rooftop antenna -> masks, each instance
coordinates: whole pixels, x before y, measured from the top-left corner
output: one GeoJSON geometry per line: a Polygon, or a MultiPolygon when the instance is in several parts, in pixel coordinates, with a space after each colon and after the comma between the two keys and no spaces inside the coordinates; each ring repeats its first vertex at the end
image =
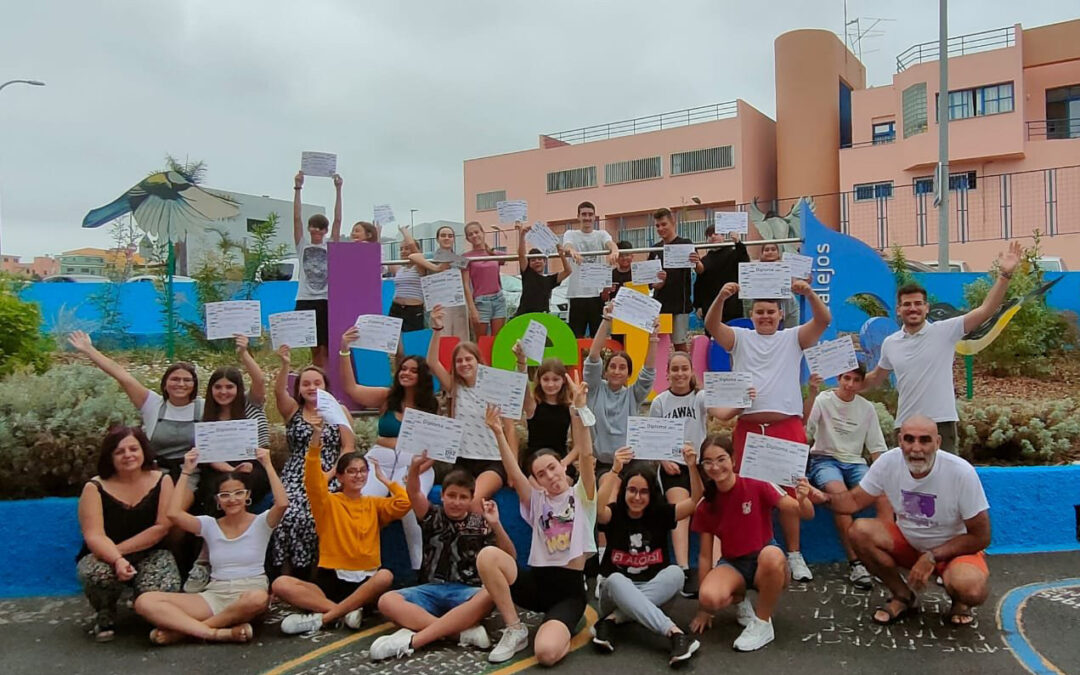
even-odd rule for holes
{"type": "MultiPolygon", "coordinates": [[[[844,41],[846,46],[862,61],[864,53],[862,46],[863,40],[881,37],[885,34],[884,30],[878,29],[879,24],[896,20],[891,18],[871,17],[858,17],[848,20],[848,0],[844,0],[844,41]],[[864,22],[867,24],[864,29],[864,22]]],[[[866,54],[874,53],[878,50],[867,50],[866,54]]]]}

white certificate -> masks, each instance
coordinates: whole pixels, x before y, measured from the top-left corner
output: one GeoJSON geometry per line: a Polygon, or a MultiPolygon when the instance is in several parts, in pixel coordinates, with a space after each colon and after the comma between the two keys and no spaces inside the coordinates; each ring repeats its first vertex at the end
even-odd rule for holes
{"type": "Polygon", "coordinates": [[[738,270],[739,297],[743,299],[771,298],[784,299],[792,297],[791,288],[791,265],[786,262],[752,262],[750,263],[739,263],[738,270]]]}
{"type": "Polygon", "coordinates": [[[358,331],[358,337],[350,346],[354,348],[366,349],[391,354],[397,353],[403,320],[399,318],[379,315],[360,315],[354,324],[358,331]]]}
{"type": "Polygon", "coordinates": [[[545,325],[535,320],[530,320],[528,327],[520,341],[522,348],[527,359],[540,363],[542,361],[547,342],[547,329],[545,325]]]}
{"type": "Polygon", "coordinates": [[[258,447],[258,422],[254,419],[240,419],[218,422],[195,422],[195,446],[199,452],[199,463],[225,462],[255,460],[255,452],[258,447]]]}
{"type": "Polygon", "coordinates": [[[429,413],[411,407],[405,409],[396,446],[396,450],[413,455],[419,455],[426,450],[430,459],[452,463],[456,461],[463,435],[463,424],[460,420],[429,413]]]}
{"type": "Polygon", "coordinates": [[[694,264],[690,260],[690,255],[695,251],[694,244],[665,244],[663,247],[663,267],[666,269],[686,269],[693,268],[694,264]]]}
{"type": "Polygon", "coordinates": [[[582,264],[579,268],[579,274],[581,274],[581,284],[585,287],[596,289],[597,293],[612,284],[612,268],[605,262],[595,261],[587,262],[582,264]]]}
{"type": "Polygon", "coordinates": [[[512,224],[516,222],[527,222],[527,204],[526,200],[511,200],[507,201],[500,201],[496,203],[499,224],[512,224]]]}
{"type": "Polygon", "coordinates": [[[541,221],[537,221],[525,235],[525,239],[531,248],[537,248],[546,253],[550,253],[555,252],[560,242],[559,238],[551,231],[547,224],[541,221]]]}
{"type": "Polygon", "coordinates": [[[835,377],[859,367],[851,335],[846,335],[834,340],[822,342],[805,349],[804,353],[810,373],[819,375],[824,379],[835,377]]]}
{"type": "Polygon", "coordinates": [[[613,317],[647,332],[651,334],[655,321],[659,316],[661,308],[661,303],[646,295],[622,285],[619,289],[614,301],[613,317]]]}
{"type": "Polygon", "coordinates": [[[312,310],[305,310],[301,311],[292,311],[273,314],[268,317],[273,350],[277,350],[281,345],[287,345],[292,348],[311,347],[317,346],[316,312],[312,310]]]}
{"type": "Polygon", "coordinates": [[[634,451],[634,459],[670,461],[685,463],[682,455],[686,418],[673,419],[638,416],[627,417],[627,444],[634,451]]]}
{"type": "Polygon", "coordinates": [[[261,306],[259,301],[225,301],[205,304],[206,332],[206,339],[211,340],[232,337],[237,334],[249,337],[261,337],[261,306]]]}
{"type": "Polygon", "coordinates": [[[739,474],[743,477],[752,478],[787,487],[795,487],[798,479],[804,477],[810,446],[805,444],[769,437],[761,434],[747,433],[739,474]]]}
{"type": "Polygon", "coordinates": [[[659,282],[658,275],[662,268],[662,262],[658,259],[632,262],[631,265],[632,283],[637,284],[651,284],[659,282]]]}
{"type": "Polygon", "coordinates": [[[376,226],[382,226],[395,223],[395,217],[391,205],[387,204],[383,204],[379,205],[375,205],[373,209],[373,221],[376,226]]]}
{"type": "Polygon", "coordinates": [[[499,407],[502,418],[518,419],[521,417],[524,397],[528,384],[528,376],[524,373],[502,370],[482,365],[478,365],[475,388],[477,395],[484,402],[499,407]]]}
{"type": "Polygon", "coordinates": [[[464,306],[466,302],[461,273],[458,269],[451,268],[442,272],[422,276],[421,281],[425,308],[430,311],[437,305],[441,305],[445,308],[464,306]]]}
{"type": "Polygon", "coordinates": [[[748,408],[752,403],[749,392],[752,387],[752,375],[748,372],[704,372],[705,391],[705,407],[748,408]]]}
{"type": "Polygon", "coordinates": [[[316,407],[318,412],[326,425],[341,426],[352,427],[341,406],[332,394],[320,388],[317,392],[317,398],[316,407]]]}
{"type": "Polygon", "coordinates": [[[432,261],[434,262],[447,264],[452,268],[460,270],[467,268],[468,264],[468,258],[455,252],[439,248],[432,256],[432,261]]]}
{"type": "Polygon", "coordinates": [[[792,278],[805,279],[810,277],[812,273],[813,258],[809,256],[793,253],[785,253],[783,257],[783,262],[788,262],[791,266],[792,278]]]}
{"type": "Polygon", "coordinates": [[[301,170],[306,176],[325,177],[332,177],[336,172],[336,154],[320,152],[310,152],[306,151],[302,152],[301,163],[301,170]]]}
{"type": "Polygon", "coordinates": [[[748,212],[731,212],[719,211],[714,213],[714,225],[716,234],[736,233],[743,234],[748,234],[748,212]]]}

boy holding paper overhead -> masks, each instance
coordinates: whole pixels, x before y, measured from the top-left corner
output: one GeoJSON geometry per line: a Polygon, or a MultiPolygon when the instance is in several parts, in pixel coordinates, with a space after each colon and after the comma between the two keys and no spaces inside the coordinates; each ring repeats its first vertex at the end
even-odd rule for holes
{"type": "MultiPolygon", "coordinates": [[[[307,224],[308,238],[305,242],[303,228],[301,194],[305,175],[300,170],[294,179],[293,220],[294,239],[298,261],[298,286],[295,309],[316,311],[317,346],[312,349],[312,360],[317,367],[325,368],[328,354],[328,273],[327,232],[331,225],[324,214],[315,214],[310,217],[307,224]]],[[[341,178],[335,174],[333,178],[336,197],[331,239],[336,242],[339,237],[341,222],[341,178]]]]}
{"type": "Polygon", "coordinates": [[[560,244],[555,247],[562,264],[562,270],[556,274],[544,275],[545,259],[541,257],[528,258],[526,254],[540,254],[544,252],[537,248],[527,249],[526,236],[533,226],[528,224],[524,226],[519,222],[514,224],[518,232],[518,259],[522,288],[518,308],[513,316],[534,312],[548,313],[550,308],[550,298],[553,289],[560,284],[570,275],[571,269],[564,247],[560,244]]]}
{"type": "MultiPolygon", "coordinates": [[[[653,284],[653,297],[661,303],[661,312],[672,315],[672,340],[674,351],[688,352],[689,315],[693,310],[691,299],[691,268],[668,268],[666,261],[665,268],[658,274],[659,282],[653,284]]],[[[678,236],[673,214],[668,208],[661,208],[653,214],[656,230],[662,245],[693,245],[689,239],[678,236]]],[[[651,252],[648,258],[664,260],[663,250],[651,252]]],[[[696,266],[700,261],[698,253],[694,250],[690,255],[690,263],[696,266]]]]}

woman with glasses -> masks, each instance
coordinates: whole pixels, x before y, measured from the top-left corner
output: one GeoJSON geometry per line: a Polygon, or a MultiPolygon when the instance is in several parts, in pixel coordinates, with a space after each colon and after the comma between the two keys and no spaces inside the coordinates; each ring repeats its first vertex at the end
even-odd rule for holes
{"type": "Polygon", "coordinates": [[[140,595],[135,604],[135,611],[156,627],[150,633],[151,642],[160,645],[175,643],[189,636],[214,642],[248,642],[254,634],[249,621],[266,611],[269,603],[268,582],[264,567],[267,548],[272,531],[280,521],[288,505],[285,490],[273,467],[268,449],[258,448],[256,458],[267,474],[275,502],[270,509],[257,515],[250,512],[251,492],[248,486],[249,474],[235,472],[218,475],[214,492],[219,516],[192,516],[185,511],[176,493],[181,492],[198,463],[198,450],[194,447],[185,456],[177,490],[169,505],[168,516],[175,526],[204,539],[209,552],[211,567],[211,582],[198,594],[153,592],[140,595]]]}

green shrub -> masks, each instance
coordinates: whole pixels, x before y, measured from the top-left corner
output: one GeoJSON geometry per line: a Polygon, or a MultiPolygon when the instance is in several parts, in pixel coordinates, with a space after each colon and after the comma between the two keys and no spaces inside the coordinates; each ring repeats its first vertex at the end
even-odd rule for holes
{"type": "Polygon", "coordinates": [[[974,463],[1009,464],[1054,464],[1071,461],[1080,449],[1080,402],[1071,398],[1054,400],[1020,399],[998,401],[994,403],[958,401],[960,419],[959,430],[960,454],[974,463]]]}
{"type": "Polygon", "coordinates": [[[52,338],[41,335],[41,314],[38,304],[21,301],[12,291],[2,290],[0,294],[0,377],[11,373],[21,367],[27,366],[38,372],[43,372],[48,369],[50,362],[49,356],[53,347],[52,338]]]}

